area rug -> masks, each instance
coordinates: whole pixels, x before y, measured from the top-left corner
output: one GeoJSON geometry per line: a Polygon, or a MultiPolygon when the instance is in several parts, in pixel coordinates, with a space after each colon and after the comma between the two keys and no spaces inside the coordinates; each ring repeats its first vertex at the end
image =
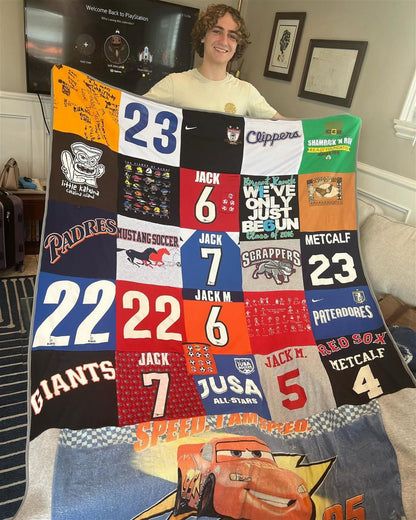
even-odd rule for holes
{"type": "Polygon", "coordinates": [[[28,342],[31,308],[35,282],[35,276],[21,276],[0,279],[0,518],[5,520],[13,517],[17,511],[24,496],[26,483],[25,455],[27,432],[27,378],[28,374],[27,365],[28,342]]]}

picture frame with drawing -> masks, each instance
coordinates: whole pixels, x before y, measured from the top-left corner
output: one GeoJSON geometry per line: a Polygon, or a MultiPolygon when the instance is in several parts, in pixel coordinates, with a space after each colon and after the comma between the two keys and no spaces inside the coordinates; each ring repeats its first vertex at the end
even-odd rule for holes
{"type": "Polygon", "coordinates": [[[367,41],[334,40],[327,40],[311,39],[309,45],[302,77],[298,93],[299,97],[320,101],[341,106],[350,107],[354,95],[368,43],[367,41]]]}
{"type": "Polygon", "coordinates": [[[291,81],[295,65],[301,37],[306,16],[306,12],[283,12],[281,13],[276,13],[264,72],[264,76],[270,77],[287,81],[291,81]]]}

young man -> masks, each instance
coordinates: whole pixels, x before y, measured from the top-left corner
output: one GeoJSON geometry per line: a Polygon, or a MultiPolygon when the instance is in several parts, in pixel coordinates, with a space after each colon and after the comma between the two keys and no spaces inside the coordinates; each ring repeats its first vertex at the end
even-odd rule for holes
{"type": "Polygon", "coordinates": [[[194,27],[191,34],[193,49],[204,59],[199,67],[180,73],[174,73],[167,76],[150,89],[143,97],[182,108],[198,109],[228,113],[237,115],[268,119],[283,119],[284,117],[268,104],[255,87],[249,83],[238,79],[227,72],[227,66],[234,59],[240,59],[249,43],[249,35],[245,23],[238,10],[223,4],[212,4],[201,14],[194,27]]]}

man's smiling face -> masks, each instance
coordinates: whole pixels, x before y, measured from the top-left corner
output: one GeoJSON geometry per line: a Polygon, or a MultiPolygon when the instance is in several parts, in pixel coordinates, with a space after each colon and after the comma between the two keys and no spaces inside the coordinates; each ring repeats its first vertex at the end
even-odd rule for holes
{"type": "Polygon", "coordinates": [[[211,63],[224,64],[228,63],[234,55],[238,44],[238,26],[229,13],[226,13],[223,17],[219,18],[215,26],[209,30],[202,41],[204,44],[204,60],[211,62],[211,63]]]}

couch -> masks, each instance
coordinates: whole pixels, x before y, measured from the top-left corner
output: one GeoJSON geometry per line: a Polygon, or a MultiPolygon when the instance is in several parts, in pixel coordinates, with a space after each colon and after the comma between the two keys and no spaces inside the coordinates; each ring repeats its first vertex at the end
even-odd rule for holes
{"type": "Polygon", "coordinates": [[[368,281],[378,301],[383,317],[402,353],[409,367],[415,376],[416,370],[416,227],[395,220],[385,215],[382,207],[370,201],[359,198],[357,206],[361,256],[368,281]]]}

